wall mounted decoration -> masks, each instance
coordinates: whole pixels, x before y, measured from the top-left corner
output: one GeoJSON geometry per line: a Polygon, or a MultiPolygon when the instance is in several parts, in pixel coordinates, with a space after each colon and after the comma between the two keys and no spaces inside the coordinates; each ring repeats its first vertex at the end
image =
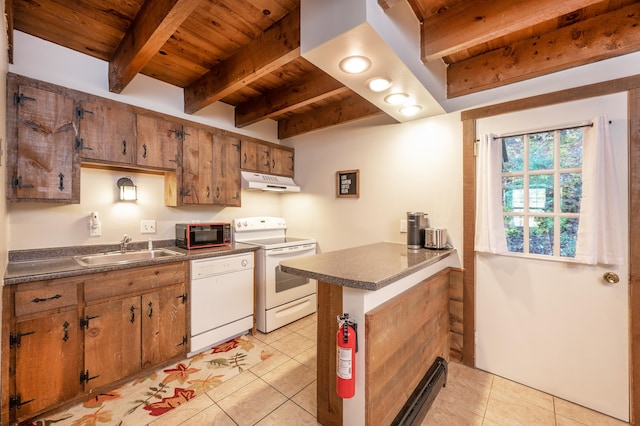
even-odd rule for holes
{"type": "Polygon", "coordinates": [[[346,170],[336,172],[336,198],[359,198],[359,170],[346,170]]]}

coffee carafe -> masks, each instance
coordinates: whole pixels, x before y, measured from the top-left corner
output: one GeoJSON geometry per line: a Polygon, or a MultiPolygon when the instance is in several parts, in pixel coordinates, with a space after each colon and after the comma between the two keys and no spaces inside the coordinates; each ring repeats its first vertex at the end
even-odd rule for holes
{"type": "Polygon", "coordinates": [[[407,245],[408,249],[416,250],[421,249],[424,245],[424,230],[428,225],[428,220],[425,213],[421,212],[407,212],[407,245]]]}

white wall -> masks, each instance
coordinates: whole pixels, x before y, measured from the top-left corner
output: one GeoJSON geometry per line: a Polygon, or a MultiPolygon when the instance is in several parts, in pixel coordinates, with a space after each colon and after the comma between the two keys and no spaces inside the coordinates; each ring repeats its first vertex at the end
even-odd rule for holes
{"type": "MultiPolygon", "coordinates": [[[[6,250],[12,250],[90,244],[103,244],[118,242],[126,232],[136,241],[173,238],[174,223],[186,221],[228,221],[237,217],[260,215],[281,215],[279,194],[242,191],[242,208],[200,207],[187,207],[179,208],[163,207],[163,177],[158,175],[126,172],[117,172],[83,168],[81,172],[81,205],[58,205],[46,203],[11,203],[6,210],[4,200],[0,212],[0,217],[7,217],[0,226],[8,231],[2,233],[2,258],[6,259],[6,250]],[[118,178],[129,174],[139,189],[139,199],[136,204],[116,202],[116,182],[118,178]],[[89,237],[88,217],[91,211],[99,211],[102,222],[102,237],[89,237]],[[140,219],[157,219],[158,233],[141,235],[140,230],[140,219]]],[[[233,107],[218,102],[193,115],[183,114],[183,90],[139,74],[120,96],[108,91],[108,67],[107,63],[16,31],[14,35],[14,63],[8,67],[11,72],[179,117],[277,143],[277,124],[270,119],[242,129],[234,128],[233,107]]],[[[1,120],[0,134],[5,140],[5,121],[1,120]]],[[[2,199],[5,200],[4,185],[2,185],[2,199]]],[[[3,117],[5,104],[1,102],[3,117]]]]}
{"type": "Polygon", "coordinates": [[[393,124],[383,117],[365,120],[289,139],[285,142],[296,148],[296,179],[303,192],[297,197],[282,196],[282,210],[289,223],[289,234],[317,238],[320,251],[330,251],[347,247],[383,241],[406,242],[406,234],[399,232],[400,220],[406,218],[406,211],[423,211],[429,214],[431,226],[447,228],[453,245],[462,252],[462,126],[459,112],[402,124],[393,124]],[[360,195],[358,199],[336,198],[336,171],[360,169],[360,195]]]}

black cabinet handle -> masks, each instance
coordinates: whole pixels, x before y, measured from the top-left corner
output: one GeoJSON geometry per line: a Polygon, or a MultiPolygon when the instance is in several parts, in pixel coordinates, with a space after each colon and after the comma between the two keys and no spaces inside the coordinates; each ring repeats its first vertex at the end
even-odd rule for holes
{"type": "Polygon", "coordinates": [[[125,155],[127,154],[127,144],[126,140],[124,140],[122,141],[123,149],[122,154],[125,155]]]}
{"type": "Polygon", "coordinates": [[[64,174],[61,173],[58,175],[59,179],[59,190],[62,191],[64,190],[64,174]]]}
{"type": "Polygon", "coordinates": [[[147,157],[147,148],[146,144],[143,144],[143,158],[146,159],[147,157]]]}
{"type": "Polygon", "coordinates": [[[130,322],[133,323],[135,322],[135,308],[136,307],[132,306],[130,308],[131,317],[130,322]]]}
{"type": "Polygon", "coordinates": [[[66,320],[63,325],[64,335],[64,336],[62,340],[66,342],[69,338],[68,331],[69,333],[69,324],[66,320]]]}
{"type": "Polygon", "coordinates": [[[39,298],[37,297],[32,300],[33,303],[37,303],[49,301],[61,298],[63,296],[59,294],[57,294],[55,295],[50,297],[44,298],[39,298]]]}
{"type": "Polygon", "coordinates": [[[148,316],[150,319],[153,315],[153,306],[152,302],[149,302],[148,304],[149,310],[148,316]]]}
{"type": "Polygon", "coordinates": [[[209,198],[210,196],[210,186],[207,186],[206,191],[206,198],[209,198]]]}

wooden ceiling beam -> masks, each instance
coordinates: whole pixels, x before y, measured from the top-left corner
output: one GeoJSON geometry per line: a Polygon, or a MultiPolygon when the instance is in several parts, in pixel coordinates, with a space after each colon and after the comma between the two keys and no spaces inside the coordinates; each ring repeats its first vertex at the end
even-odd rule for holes
{"type": "Polygon", "coordinates": [[[109,64],[109,91],[116,93],[120,93],[162,47],[176,30],[201,2],[201,0],[146,0],[132,24],[119,44],[109,64]]]}
{"type": "Polygon", "coordinates": [[[278,139],[284,139],[321,129],[376,115],[383,114],[381,110],[355,93],[340,101],[323,107],[317,108],[312,111],[286,119],[282,119],[278,121],[278,139]]]}
{"type": "Polygon", "coordinates": [[[526,40],[518,42],[504,48],[491,51],[450,65],[447,70],[447,96],[451,98],[477,92],[511,83],[528,79],[640,50],[640,4],[635,3],[626,7],[526,40]]]}
{"type": "Polygon", "coordinates": [[[429,16],[424,19],[421,31],[422,60],[425,62],[434,60],[474,46],[538,24],[602,1],[603,0],[528,0],[524,1],[500,0],[467,0],[440,13],[429,16]]]}
{"type": "Polygon", "coordinates": [[[293,11],[263,32],[260,36],[241,48],[233,55],[215,67],[184,90],[185,113],[194,113],[202,108],[219,100],[265,75],[274,71],[300,56],[300,13],[299,8],[293,11]]]}
{"type": "Polygon", "coordinates": [[[272,118],[285,113],[329,97],[348,91],[349,89],[341,83],[319,69],[305,74],[302,78],[287,85],[271,91],[237,106],[235,110],[235,126],[239,128],[252,124],[261,120],[272,118]]]}

